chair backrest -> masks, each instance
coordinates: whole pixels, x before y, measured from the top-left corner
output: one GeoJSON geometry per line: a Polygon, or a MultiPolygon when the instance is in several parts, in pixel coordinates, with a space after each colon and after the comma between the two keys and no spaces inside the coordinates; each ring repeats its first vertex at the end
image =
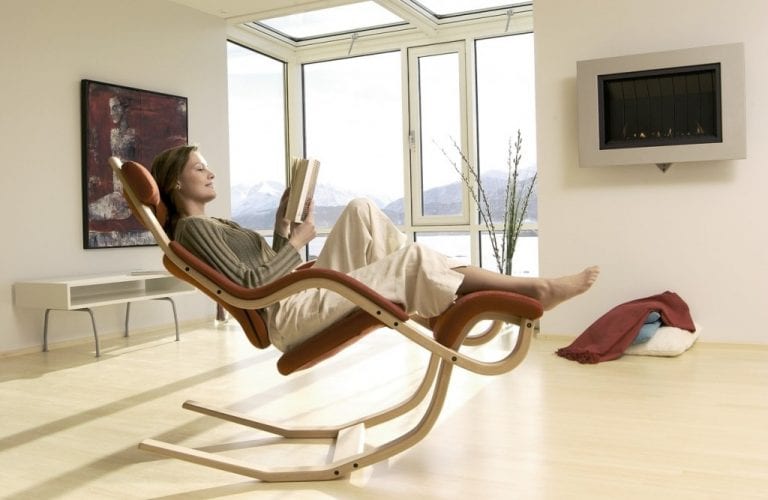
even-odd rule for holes
{"type": "Polygon", "coordinates": [[[220,292],[222,288],[236,287],[228,278],[177,243],[172,241],[160,222],[164,222],[168,212],[161,199],[158,186],[148,169],[136,162],[128,161],[124,163],[118,157],[110,157],[109,164],[123,185],[123,193],[133,213],[139,220],[153,235],[164,254],[163,264],[171,274],[191,284],[207,295],[229,312],[233,318],[239,322],[250,342],[258,348],[264,348],[270,345],[267,327],[260,313],[256,310],[242,309],[221,299],[220,292]]]}
{"type": "Polygon", "coordinates": [[[110,157],[108,161],[110,166],[124,187],[123,192],[125,198],[132,211],[146,229],[150,231],[158,244],[165,254],[171,239],[163,228],[167,214],[167,209],[161,200],[158,186],[148,169],[136,162],[130,161],[123,163],[120,158],[110,157]]]}

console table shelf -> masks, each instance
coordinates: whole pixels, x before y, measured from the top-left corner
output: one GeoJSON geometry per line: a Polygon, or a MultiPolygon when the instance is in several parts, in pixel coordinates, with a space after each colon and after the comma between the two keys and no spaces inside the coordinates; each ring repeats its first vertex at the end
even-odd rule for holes
{"type": "Polygon", "coordinates": [[[45,309],[45,320],[43,336],[43,351],[47,351],[48,322],[50,310],[79,311],[88,312],[91,317],[96,347],[96,357],[100,355],[97,331],[91,308],[109,305],[126,304],[125,331],[124,335],[128,336],[128,326],[131,302],[151,300],[168,300],[172,305],[177,341],[179,337],[178,320],[173,297],[196,292],[195,288],[163,271],[137,271],[119,274],[75,277],[18,282],[14,284],[14,304],[19,307],[45,309]]]}

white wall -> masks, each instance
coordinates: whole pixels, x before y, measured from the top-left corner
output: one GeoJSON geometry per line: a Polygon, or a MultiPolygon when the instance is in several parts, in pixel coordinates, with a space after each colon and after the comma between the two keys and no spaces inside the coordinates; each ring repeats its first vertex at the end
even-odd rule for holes
{"type": "Polygon", "coordinates": [[[542,328],[547,333],[576,335],[613,306],[624,301],[670,290],[677,292],[690,306],[695,320],[702,325],[702,340],[747,343],[767,343],[768,300],[768,195],[768,143],[765,139],[765,122],[768,115],[768,29],[768,3],[751,0],[722,1],[718,0],[677,1],[585,0],[566,2],[559,0],[536,0],[534,13],[536,56],[538,151],[540,179],[540,260],[542,275],[563,274],[596,262],[602,266],[602,276],[593,291],[545,315],[542,328]],[[665,174],[652,165],[613,167],[579,168],[577,147],[576,64],[578,60],[719,44],[742,41],[746,46],[747,160],[674,164],[665,174]]]}
{"type": "MultiPolygon", "coordinates": [[[[12,285],[17,280],[159,268],[161,255],[157,248],[141,248],[86,250],[82,249],[80,79],[90,79],[184,96],[189,98],[189,139],[200,145],[213,168],[228,163],[226,94],[226,27],[223,21],[172,3],[153,0],[82,0],[64,1],[27,0],[3,7],[0,22],[0,135],[2,186],[0,201],[5,227],[2,246],[0,276],[0,353],[41,345],[43,311],[13,308],[12,285]]],[[[52,317],[51,342],[91,335],[87,314],[59,313],[52,317]]],[[[132,325],[138,329],[173,324],[169,306],[164,302],[137,304],[132,313],[132,325]]],[[[211,302],[200,294],[177,298],[182,323],[213,316],[214,308],[211,302]]],[[[122,329],[123,305],[95,309],[96,321],[102,334],[115,334],[122,329]]],[[[218,168],[221,198],[211,212],[227,214],[229,201],[227,172],[218,168]]]]}

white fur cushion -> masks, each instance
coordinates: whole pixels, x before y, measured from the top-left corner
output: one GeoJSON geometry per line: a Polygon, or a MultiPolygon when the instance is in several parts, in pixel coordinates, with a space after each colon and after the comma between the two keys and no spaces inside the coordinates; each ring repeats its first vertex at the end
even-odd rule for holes
{"type": "Polygon", "coordinates": [[[633,345],[625,350],[625,354],[634,355],[665,356],[671,357],[680,355],[691,347],[698,337],[701,330],[700,326],[696,324],[696,331],[692,333],[687,330],[669,326],[661,326],[649,341],[641,344],[633,345]]]}

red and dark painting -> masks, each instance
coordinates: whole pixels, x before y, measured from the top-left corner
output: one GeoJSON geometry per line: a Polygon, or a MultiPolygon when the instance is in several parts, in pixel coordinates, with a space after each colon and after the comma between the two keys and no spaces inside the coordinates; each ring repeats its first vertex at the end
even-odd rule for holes
{"type": "Polygon", "coordinates": [[[187,98],[88,80],[82,80],[83,144],[83,198],[84,249],[155,245],[153,237],[131,213],[122,193],[122,187],[107,163],[108,157],[117,156],[124,161],[133,160],[149,168],[154,157],[167,148],[188,143],[187,98]]]}

